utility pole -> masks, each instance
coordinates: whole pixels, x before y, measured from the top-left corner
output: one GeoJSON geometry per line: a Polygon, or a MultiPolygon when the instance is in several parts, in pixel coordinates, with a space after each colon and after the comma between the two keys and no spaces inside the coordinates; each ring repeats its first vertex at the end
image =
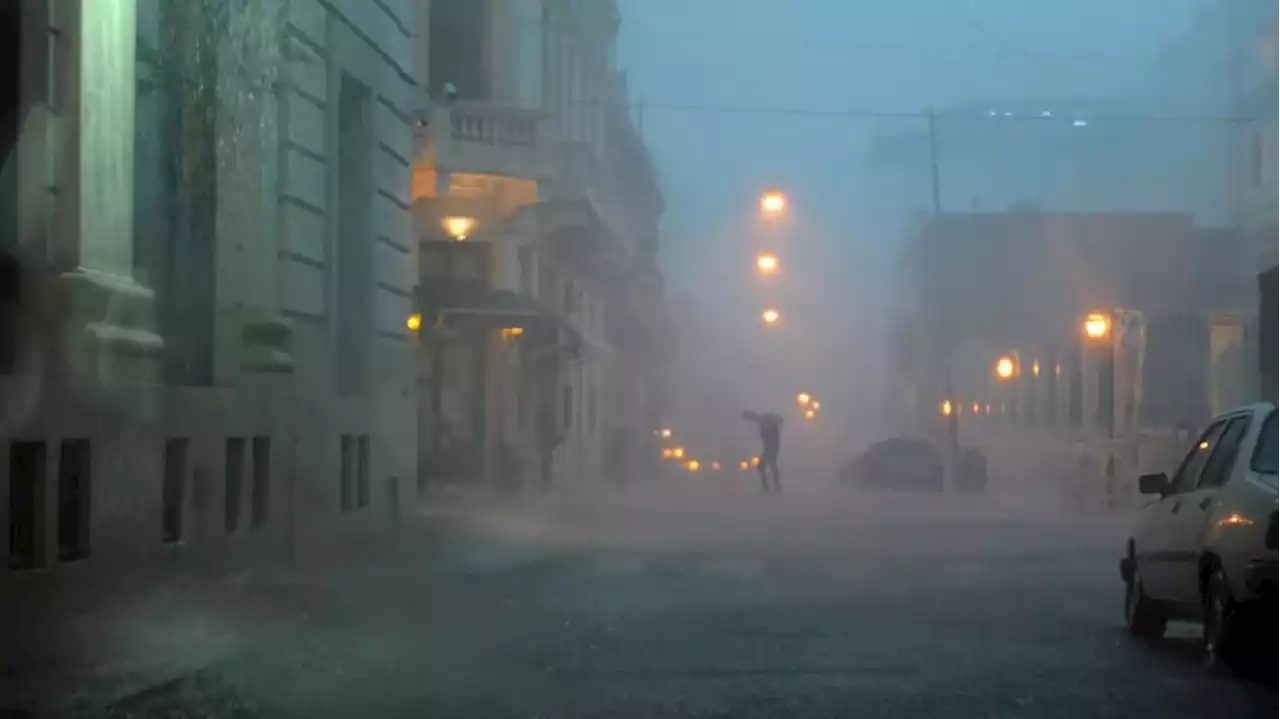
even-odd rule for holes
{"type": "MultiPolygon", "coordinates": [[[[953,478],[958,465],[959,453],[959,416],[963,410],[955,396],[953,372],[951,361],[954,348],[951,344],[953,332],[949,320],[943,322],[943,335],[947,342],[944,346],[945,355],[943,364],[945,376],[944,385],[947,400],[952,403],[953,411],[944,416],[947,428],[948,455],[953,478]]],[[[927,117],[933,212],[935,227],[940,227],[939,222],[942,213],[936,131],[936,120],[934,111],[930,109],[926,112],[927,117]]]]}

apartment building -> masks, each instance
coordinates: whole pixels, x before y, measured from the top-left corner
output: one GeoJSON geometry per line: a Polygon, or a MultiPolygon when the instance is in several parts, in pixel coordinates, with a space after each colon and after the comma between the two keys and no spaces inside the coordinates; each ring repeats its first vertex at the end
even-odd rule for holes
{"type": "Polygon", "coordinates": [[[411,114],[424,103],[413,76],[409,1],[250,0],[235,4],[211,2],[25,0],[17,5],[22,67],[13,142],[4,164],[17,213],[4,247],[22,292],[7,296],[6,321],[20,333],[1,376],[7,461],[0,464],[0,511],[12,530],[0,549],[4,578],[277,560],[299,542],[392,519],[415,474],[413,390],[414,335],[406,328],[418,260],[410,222],[411,114]]]}
{"type": "Polygon", "coordinates": [[[557,479],[578,482],[602,476],[606,464],[622,475],[646,435],[661,312],[662,279],[656,265],[657,225],[664,206],[649,156],[628,114],[625,76],[616,66],[614,48],[620,19],[616,3],[563,0],[436,0],[420,14],[418,73],[436,101],[422,125],[414,166],[414,211],[421,248],[420,466],[423,480],[530,478],[537,465],[539,417],[550,418],[563,441],[554,458],[557,479]]]}

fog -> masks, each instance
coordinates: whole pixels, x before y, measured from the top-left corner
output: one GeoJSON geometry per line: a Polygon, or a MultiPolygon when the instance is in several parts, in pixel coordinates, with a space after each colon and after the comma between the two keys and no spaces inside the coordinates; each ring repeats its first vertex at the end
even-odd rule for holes
{"type": "Polygon", "coordinates": [[[0,158],[0,427],[10,459],[0,471],[0,636],[0,716],[470,717],[839,716],[1275,716],[1275,686],[1229,685],[1201,665],[1275,679],[1275,645],[1245,646],[1274,632],[1275,561],[1276,291],[1276,0],[0,0],[10,57],[0,158]]]}
{"type": "MultiPolygon", "coordinates": [[[[933,212],[1002,212],[1016,203],[1064,213],[1187,213],[1198,227],[1232,226],[1239,196],[1231,188],[1240,163],[1231,156],[1231,108],[1223,79],[1246,75],[1228,51],[1245,40],[1204,1],[1044,4],[926,0],[898,4],[807,1],[793,3],[638,0],[625,4],[619,58],[635,100],[634,113],[655,158],[667,202],[660,255],[681,335],[666,421],[707,446],[698,453],[741,453],[753,443],[752,429],[735,418],[740,409],[770,409],[787,415],[783,454],[797,481],[827,483],[841,464],[874,440],[899,432],[893,407],[902,400],[890,347],[917,290],[904,284],[901,262],[912,224],[924,223],[933,212]],[[784,191],[792,203],[783,227],[757,216],[756,198],[770,187],[784,191]],[[791,399],[802,390],[824,399],[821,421],[808,427],[791,399]],[[760,248],[780,253],[782,270],[778,277],[760,278],[752,263],[760,248]],[[767,306],[782,311],[779,327],[763,328],[758,314],[767,306]],[[933,153],[928,146],[927,109],[937,113],[933,153]],[[939,206],[934,206],[930,186],[936,169],[939,206]]],[[[1264,47],[1255,65],[1267,68],[1264,47]]]]}

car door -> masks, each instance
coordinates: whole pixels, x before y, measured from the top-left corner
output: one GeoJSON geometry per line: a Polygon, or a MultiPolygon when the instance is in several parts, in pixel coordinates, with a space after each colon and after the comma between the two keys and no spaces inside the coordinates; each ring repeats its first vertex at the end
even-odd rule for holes
{"type": "Polygon", "coordinates": [[[1181,494],[1171,509],[1167,547],[1170,558],[1168,564],[1171,598],[1175,601],[1192,605],[1199,604],[1199,559],[1208,520],[1212,512],[1214,497],[1229,479],[1250,426],[1251,414],[1243,414],[1229,417],[1223,430],[1210,452],[1192,488],[1181,494]]]}
{"type": "Polygon", "coordinates": [[[1179,595],[1176,584],[1179,571],[1175,564],[1182,559],[1177,555],[1174,525],[1189,494],[1194,492],[1203,468],[1227,425],[1225,418],[1211,424],[1190,449],[1171,479],[1168,491],[1145,515],[1137,549],[1145,589],[1152,597],[1162,600],[1172,600],[1179,595]]]}

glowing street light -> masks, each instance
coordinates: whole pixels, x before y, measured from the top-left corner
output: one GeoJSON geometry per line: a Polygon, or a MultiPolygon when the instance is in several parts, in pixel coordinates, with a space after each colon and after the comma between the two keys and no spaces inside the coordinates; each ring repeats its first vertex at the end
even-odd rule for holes
{"type": "Polygon", "coordinates": [[[817,414],[813,409],[807,409],[804,414],[806,419],[812,419],[816,418],[817,414]]]}
{"type": "Polygon", "coordinates": [[[1013,377],[1015,370],[1015,365],[1011,357],[1003,356],[997,359],[995,367],[995,373],[997,377],[1002,380],[1006,380],[1013,377]]]}
{"type": "Polygon", "coordinates": [[[978,415],[980,412],[980,404],[976,401],[972,403],[971,410],[973,415],[978,415]]]}
{"type": "Polygon", "coordinates": [[[943,400],[940,404],[940,411],[943,416],[949,416],[952,414],[953,410],[952,402],[949,400],[943,400]]]}
{"type": "Polygon", "coordinates": [[[686,466],[690,472],[696,472],[700,469],[701,465],[699,461],[695,459],[689,461],[686,466]]]}
{"type": "Polygon", "coordinates": [[[682,447],[677,447],[672,450],[673,457],[677,459],[683,459],[685,455],[685,449],[682,447]]]}
{"type": "Polygon", "coordinates": [[[673,431],[669,428],[661,428],[659,432],[660,437],[664,439],[668,439],[672,437],[673,431]]]}
{"type": "Polygon", "coordinates": [[[712,461],[710,468],[713,471],[721,471],[721,465],[719,461],[712,461]]]}
{"type": "Polygon", "coordinates": [[[781,317],[780,313],[776,309],[768,308],[762,312],[761,316],[764,323],[769,326],[775,325],[780,321],[781,317]]]}
{"type": "Polygon", "coordinates": [[[819,410],[821,407],[821,403],[815,399],[809,406],[814,410],[819,410]]]}
{"type": "Polygon", "coordinates": [[[419,313],[411,313],[406,320],[406,326],[408,330],[416,332],[421,328],[423,321],[422,315],[419,313]]]}
{"type": "Polygon", "coordinates": [[[477,224],[475,218],[463,216],[449,216],[441,219],[441,225],[449,235],[458,241],[465,241],[477,224]]]}
{"type": "Polygon", "coordinates": [[[757,267],[761,274],[767,275],[776,273],[780,267],[780,263],[778,258],[775,254],[767,252],[762,252],[757,255],[756,262],[757,267]]]}
{"type": "Polygon", "coordinates": [[[803,392],[797,394],[796,399],[797,403],[802,406],[809,405],[812,400],[812,398],[810,394],[803,392]]]}
{"type": "Polygon", "coordinates": [[[664,448],[662,451],[662,455],[664,459],[670,459],[674,458],[674,450],[671,448],[664,448]]]}
{"type": "Polygon", "coordinates": [[[775,190],[771,190],[762,194],[760,201],[760,205],[761,213],[767,217],[780,217],[786,213],[788,203],[785,194],[775,190]]]}
{"type": "Polygon", "coordinates": [[[739,464],[740,470],[746,471],[750,468],[751,464],[750,460],[742,460],[739,464]]]}
{"type": "Polygon", "coordinates": [[[1085,319],[1083,326],[1085,335],[1088,339],[1095,340],[1103,339],[1108,335],[1110,328],[1110,323],[1106,315],[1099,313],[1091,313],[1085,319]]]}

